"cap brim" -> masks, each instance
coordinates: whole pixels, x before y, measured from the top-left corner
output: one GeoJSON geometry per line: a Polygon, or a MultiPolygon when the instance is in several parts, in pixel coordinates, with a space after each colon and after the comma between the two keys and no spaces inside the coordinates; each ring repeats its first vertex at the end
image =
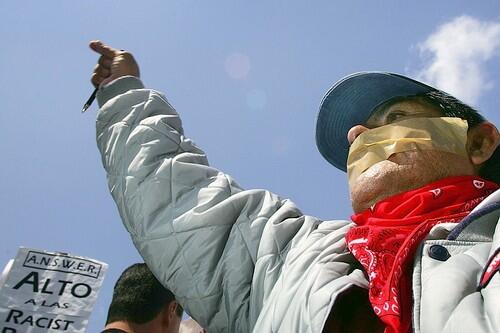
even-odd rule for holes
{"type": "Polygon", "coordinates": [[[321,154],[327,161],[340,170],[346,171],[346,165],[349,146],[347,135],[349,129],[356,125],[365,123],[377,106],[397,97],[409,97],[437,90],[427,85],[399,74],[383,72],[360,72],[345,77],[337,82],[326,94],[321,103],[316,126],[316,144],[321,154]]]}

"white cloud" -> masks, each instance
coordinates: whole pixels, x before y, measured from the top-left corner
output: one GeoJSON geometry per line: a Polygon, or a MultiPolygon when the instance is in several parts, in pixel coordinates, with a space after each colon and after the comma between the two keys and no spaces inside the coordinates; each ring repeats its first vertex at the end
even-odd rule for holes
{"type": "Polygon", "coordinates": [[[460,16],[447,23],[443,24],[422,43],[418,47],[424,60],[423,68],[416,74],[417,78],[453,95],[467,103],[475,104],[483,91],[492,87],[493,83],[488,77],[496,77],[488,73],[485,67],[486,61],[500,54],[500,22],[490,22],[478,20],[469,16],[460,16]]]}

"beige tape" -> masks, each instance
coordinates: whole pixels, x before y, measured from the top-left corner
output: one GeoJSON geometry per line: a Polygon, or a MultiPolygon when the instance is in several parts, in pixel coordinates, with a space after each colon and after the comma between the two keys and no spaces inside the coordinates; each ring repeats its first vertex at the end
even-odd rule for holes
{"type": "Polygon", "coordinates": [[[467,122],[459,118],[446,117],[426,118],[421,117],[409,119],[372,129],[362,133],[356,138],[350,148],[347,163],[348,178],[350,183],[370,167],[376,163],[388,159],[392,154],[402,152],[416,150],[436,150],[453,153],[463,156],[467,156],[466,148],[467,134],[467,122]]]}

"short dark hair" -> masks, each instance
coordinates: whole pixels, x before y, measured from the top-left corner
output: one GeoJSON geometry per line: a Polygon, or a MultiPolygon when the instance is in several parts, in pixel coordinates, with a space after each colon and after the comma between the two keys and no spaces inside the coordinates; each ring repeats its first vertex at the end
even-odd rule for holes
{"type": "Polygon", "coordinates": [[[441,110],[444,116],[449,117],[455,117],[463,119],[467,121],[469,128],[472,128],[481,123],[485,121],[485,119],[478,111],[454,97],[444,92],[440,91],[432,91],[418,96],[420,96],[426,101],[430,104],[441,110]]]}
{"type": "MultiPolygon", "coordinates": [[[[122,320],[128,321],[138,324],[143,324],[155,318],[166,305],[175,300],[174,295],[167,289],[163,287],[150,270],[145,263],[136,263],[125,269],[117,281],[114,288],[112,300],[108,312],[106,324],[122,320]]],[[[177,307],[177,313],[181,318],[183,310],[179,304],[177,307]]]]}
{"type": "MultiPolygon", "coordinates": [[[[413,96],[405,97],[397,97],[389,100],[375,108],[374,113],[387,108],[398,102],[405,100],[415,100],[424,103],[441,111],[443,116],[448,117],[455,117],[463,119],[467,121],[469,129],[478,125],[485,121],[485,119],[478,111],[454,97],[442,91],[437,90],[413,96]]],[[[492,156],[485,162],[483,164],[479,170],[479,176],[485,179],[498,183],[500,183],[500,147],[497,147],[492,156]]]]}

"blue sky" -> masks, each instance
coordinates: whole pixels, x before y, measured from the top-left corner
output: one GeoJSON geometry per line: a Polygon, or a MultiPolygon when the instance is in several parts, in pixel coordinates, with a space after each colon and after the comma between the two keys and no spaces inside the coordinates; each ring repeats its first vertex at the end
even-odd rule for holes
{"type": "Polygon", "coordinates": [[[90,322],[89,332],[97,332],[103,325],[114,282],[124,268],[140,259],[121,223],[108,190],[95,142],[95,104],[86,115],[79,112],[93,89],[89,81],[97,56],[88,49],[88,40],[100,39],[117,48],[130,50],[138,59],[144,84],[163,92],[183,117],[185,133],[207,152],[211,164],[230,174],[245,188],[265,188],[295,201],[305,213],[327,219],[343,219],[351,215],[345,174],[328,165],[317,152],[314,141],[315,118],[322,96],[335,81],[352,72],[367,70],[391,71],[419,77],[470,102],[490,120],[499,125],[500,63],[500,3],[496,1],[420,1],[416,2],[322,1],[93,1],[4,1],[0,2],[2,49],[0,56],[0,93],[2,104],[0,115],[0,139],[2,187],[0,191],[0,267],[16,254],[19,245],[68,252],[101,260],[109,264],[108,274],[90,322]]]}

